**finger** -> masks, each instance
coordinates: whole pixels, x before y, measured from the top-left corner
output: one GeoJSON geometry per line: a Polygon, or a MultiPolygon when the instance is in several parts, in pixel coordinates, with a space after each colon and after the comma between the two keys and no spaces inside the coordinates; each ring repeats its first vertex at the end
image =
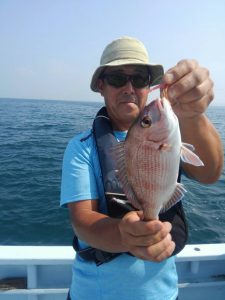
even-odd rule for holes
{"type": "Polygon", "coordinates": [[[192,89],[186,93],[182,95],[177,98],[179,103],[187,103],[199,100],[201,100],[203,97],[208,96],[208,100],[210,100],[206,102],[208,103],[212,101],[214,95],[213,92],[213,82],[209,77],[208,79],[204,81],[204,82],[197,86],[196,86],[192,89]]]}
{"type": "Polygon", "coordinates": [[[197,61],[193,60],[181,60],[176,66],[170,69],[164,74],[163,79],[163,83],[170,85],[174,83],[183,77],[183,76],[197,68],[198,64],[197,61]]]}
{"type": "Polygon", "coordinates": [[[213,95],[211,92],[208,96],[208,94],[203,97],[199,100],[195,100],[191,102],[185,103],[178,102],[178,101],[173,103],[172,106],[173,109],[175,113],[179,110],[183,110],[181,111],[188,117],[192,117],[201,114],[205,112],[209,104],[213,99],[213,95]]]}
{"type": "Polygon", "coordinates": [[[159,242],[149,247],[146,247],[147,253],[151,258],[155,260],[155,259],[161,255],[162,255],[162,253],[166,251],[166,250],[170,245],[172,243],[172,239],[171,234],[167,234],[165,238],[159,242]]]}
{"type": "Polygon", "coordinates": [[[169,233],[162,241],[157,244],[152,245],[154,246],[144,247],[134,247],[132,250],[132,254],[133,254],[138,257],[145,260],[155,261],[159,261],[166,258],[170,256],[175,248],[175,243],[171,240],[171,236],[169,233]]]}
{"type": "Polygon", "coordinates": [[[166,259],[171,256],[175,249],[175,244],[172,240],[171,242],[167,248],[159,255],[156,257],[155,257],[154,261],[156,262],[160,262],[166,259]]]}
{"type": "Polygon", "coordinates": [[[139,219],[139,216],[135,216],[130,213],[129,213],[122,219],[121,223],[123,227],[126,232],[133,236],[143,236],[148,235],[155,234],[160,230],[162,229],[163,225],[161,221],[157,220],[150,221],[146,222],[139,219]]]}
{"type": "Polygon", "coordinates": [[[148,234],[140,236],[132,236],[132,240],[131,243],[133,246],[146,247],[156,244],[163,240],[168,234],[171,230],[172,229],[172,225],[168,222],[164,222],[162,227],[160,231],[158,231],[154,234],[148,234]]]}
{"type": "Polygon", "coordinates": [[[209,73],[207,69],[201,68],[199,68],[187,74],[179,80],[175,82],[175,83],[168,87],[168,93],[169,99],[179,99],[184,95],[192,91],[192,93],[195,92],[201,93],[204,92],[206,93],[208,89],[212,87],[212,82],[210,78],[209,80],[209,73]],[[200,85],[205,84],[202,86],[200,85]]]}

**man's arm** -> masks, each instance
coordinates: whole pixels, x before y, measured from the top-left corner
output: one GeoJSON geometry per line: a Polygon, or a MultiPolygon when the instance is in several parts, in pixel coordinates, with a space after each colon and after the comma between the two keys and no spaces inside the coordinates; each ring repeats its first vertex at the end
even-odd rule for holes
{"type": "Polygon", "coordinates": [[[216,181],[219,177],[222,171],[223,167],[223,155],[222,144],[219,136],[217,132],[214,127],[204,114],[197,116],[197,118],[184,120],[180,124],[182,139],[183,141],[191,144],[195,146],[195,151],[204,163],[204,167],[195,167],[189,164],[182,163],[183,168],[186,173],[190,176],[202,183],[208,184],[216,181]]]}
{"type": "Polygon", "coordinates": [[[146,222],[142,221],[142,213],[134,211],[127,214],[121,219],[116,219],[97,212],[98,208],[98,200],[83,200],[83,201],[68,203],[72,225],[75,233],[79,238],[95,248],[110,252],[129,252],[142,259],[159,262],[169,257],[174,252],[175,245],[170,236],[171,225],[169,222],[162,222],[157,220],[146,222]]]}
{"type": "Polygon", "coordinates": [[[183,142],[192,144],[195,148],[196,153],[204,163],[204,167],[197,167],[184,163],[183,164],[184,171],[191,177],[203,183],[214,183],[219,177],[223,168],[223,148],[221,140],[215,128],[204,113],[210,103],[213,99],[213,83],[209,76],[208,70],[199,66],[197,62],[193,60],[182,60],[174,67],[167,71],[164,76],[164,83],[169,84],[168,92],[168,96],[174,111],[179,119],[182,141],[183,142]]]}

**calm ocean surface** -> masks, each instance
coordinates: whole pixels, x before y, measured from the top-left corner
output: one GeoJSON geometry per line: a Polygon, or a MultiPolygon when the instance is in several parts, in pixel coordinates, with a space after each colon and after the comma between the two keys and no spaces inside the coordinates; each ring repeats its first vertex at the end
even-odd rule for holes
{"type": "MultiPolygon", "coordinates": [[[[103,103],[85,102],[57,101],[9,99],[0,99],[0,234],[0,244],[19,245],[70,245],[73,235],[69,221],[68,210],[59,208],[61,169],[63,154],[68,141],[77,133],[91,126],[93,117],[103,103]]],[[[201,185],[183,178],[183,182],[188,192],[183,201],[189,225],[189,243],[212,243],[225,242],[225,171],[219,181],[212,185],[201,185]]],[[[225,107],[210,107],[208,111],[209,116],[221,135],[224,145],[225,143],[225,107]]]]}

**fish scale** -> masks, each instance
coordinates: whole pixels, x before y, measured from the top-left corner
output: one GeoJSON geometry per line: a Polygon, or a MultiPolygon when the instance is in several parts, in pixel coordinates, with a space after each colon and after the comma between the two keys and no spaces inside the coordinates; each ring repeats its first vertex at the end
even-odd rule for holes
{"type": "Polygon", "coordinates": [[[155,200],[156,199],[162,199],[171,197],[172,192],[175,189],[176,183],[173,179],[172,183],[170,178],[172,178],[173,178],[172,172],[176,174],[178,173],[179,162],[175,162],[175,158],[171,158],[171,153],[160,150],[154,150],[150,147],[144,146],[146,147],[139,147],[138,156],[137,161],[139,173],[138,175],[133,174],[132,186],[134,187],[134,191],[142,206],[145,207],[144,214],[146,219],[150,219],[157,218],[159,212],[161,208],[155,200]],[[174,168],[172,164],[171,165],[172,160],[178,166],[175,171],[174,168]],[[169,174],[171,174],[172,176],[170,177],[169,174]],[[140,186],[140,189],[137,188],[140,186]]]}
{"type": "Polygon", "coordinates": [[[112,151],[117,169],[118,178],[126,195],[128,200],[135,208],[143,211],[145,220],[158,219],[159,213],[167,210],[181,200],[186,191],[182,184],[177,182],[180,161],[181,159],[185,162],[197,166],[201,166],[205,165],[193,151],[194,147],[188,144],[182,144],[178,120],[176,116],[173,112],[169,101],[165,98],[161,99],[156,99],[146,106],[130,129],[124,142],[120,142],[112,151]]]}

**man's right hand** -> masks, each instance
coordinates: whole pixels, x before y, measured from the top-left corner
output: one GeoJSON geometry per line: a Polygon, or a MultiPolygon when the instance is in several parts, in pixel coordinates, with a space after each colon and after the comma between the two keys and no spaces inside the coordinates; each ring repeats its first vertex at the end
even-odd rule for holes
{"type": "Polygon", "coordinates": [[[142,259],[156,262],[160,262],[167,258],[171,256],[175,248],[175,243],[172,241],[170,232],[172,227],[169,222],[162,222],[158,220],[147,221],[143,221],[143,213],[139,211],[133,211],[126,214],[122,219],[119,224],[119,229],[121,236],[121,241],[124,246],[128,248],[128,252],[129,252],[135,256],[142,259]]]}

